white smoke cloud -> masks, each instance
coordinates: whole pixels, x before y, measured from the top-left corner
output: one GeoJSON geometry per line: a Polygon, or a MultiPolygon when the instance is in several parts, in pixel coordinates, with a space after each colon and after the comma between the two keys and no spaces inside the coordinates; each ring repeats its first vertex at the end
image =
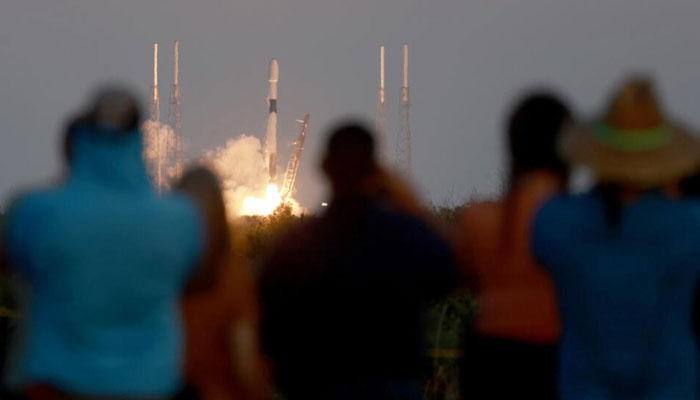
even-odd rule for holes
{"type": "MultiPolygon", "coordinates": [[[[268,172],[265,155],[261,141],[256,137],[248,135],[242,135],[228,141],[225,145],[205,153],[201,159],[203,164],[213,169],[218,175],[222,183],[223,192],[229,217],[243,216],[243,206],[245,199],[253,197],[263,199],[267,196],[268,172]]],[[[299,214],[305,210],[295,201],[289,197],[288,201],[294,213],[299,214]]]]}
{"type": "Polygon", "coordinates": [[[164,187],[169,187],[170,182],[176,177],[177,171],[175,163],[175,156],[176,136],[173,130],[169,125],[148,120],[143,123],[142,129],[144,145],[143,156],[151,179],[156,185],[158,181],[158,166],[160,161],[161,169],[161,181],[164,187]]]}
{"type": "MultiPolygon", "coordinates": [[[[200,162],[214,171],[219,176],[222,186],[227,212],[230,219],[244,214],[244,203],[251,204],[272,204],[272,209],[280,201],[278,196],[276,201],[268,195],[269,174],[264,149],[260,140],[256,137],[248,135],[242,135],[229,141],[225,145],[206,152],[200,157],[200,162]]],[[[158,165],[161,164],[161,180],[163,188],[168,188],[177,175],[177,169],[175,163],[175,151],[176,136],[172,128],[168,125],[149,120],[143,123],[144,147],[143,156],[152,182],[157,186],[158,178],[158,165]]],[[[286,200],[291,205],[293,213],[298,214],[306,211],[291,197],[286,200]]]]}

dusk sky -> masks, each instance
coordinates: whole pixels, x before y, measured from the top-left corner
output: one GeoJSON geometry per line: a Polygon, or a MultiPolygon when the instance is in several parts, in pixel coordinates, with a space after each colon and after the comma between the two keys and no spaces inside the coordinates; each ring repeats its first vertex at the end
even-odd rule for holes
{"type": "Polygon", "coordinates": [[[355,114],[374,124],[377,98],[379,44],[387,45],[387,88],[392,116],[392,149],[395,145],[401,78],[401,43],[409,43],[409,83],[412,99],[413,168],[417,186],[426,199],[438,202],[463,200],[473,193],[490,194],[498,190],[503,163],[502,131],[505,114],[520,91],[544,85],[559,90],[584,117],[602,109],[610,88],[628,72],[651,72],[656,79],[668,111],[695,126],[700,126],[700,0],[313,0],[185,1],[5,0],[0,7],[0,194],[4,199],[18,187],[40,184],[59,174],[58,137],[67,114],[78,109],[97,83],[116,80],[128,83],[146,100],[151,80],[152,42],[160,42],[161,116],[165,120],[172,73],[172,41],[179,40],[185,152],[191,160],[243,133],[263,138],[266,123],[267,68],[271,57],[280,60],[279,129],[280,166],[283,170],[300,126],[295,120],[311,113],[310,131],[297,183],[297,198],[304,206],[315,208],[324,198],[324,183],[316,169],[327,125],[337,118],[355,114]]]}

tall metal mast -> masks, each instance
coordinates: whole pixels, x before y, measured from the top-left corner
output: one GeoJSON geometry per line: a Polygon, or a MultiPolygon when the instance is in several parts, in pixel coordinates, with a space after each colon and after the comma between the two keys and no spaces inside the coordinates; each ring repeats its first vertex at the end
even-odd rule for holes
{"type": "Polygon", "coordinates": [[[378,95],[376,122],[376,128],[379,152],[378,153],[381,161],[388,162],[390,158],[389,145],[390,126],[389,123],[390,119],[389,110],[385,88],[385,47],[380,45],[380,85],[378,95]]]}
{"type": "Polygon", "coordinates": [[[397,144],[396,163],[397,167],[406,180],[412,179],[412,157],[411,140],[410,117],[410,104],[408,82],[408,44],[403,44],[403,86],[401,89],[401,102],[399,114],[400,129],[397,138],[397,144]]]}
{"type": "Polygon", "coordinates": [[[298,138],[295,144],[295,148],[289,160],[285,174],[281,194],[283,204],[291,194],[294,186],[301,158],[303,150],[303,147],[308,126],[309,119],[309,115],[307,112],[303,120],[296,120],[302,124],[302,128],[298,138]]]}
{"type": "Polygon", "coordinates": [[[182,132],[182,116],[180,96],[179,73],[179,41],[174,41],[174,78],[169,100],[168,119],[168,123],[173,131],[173,143],[168,143],[168,153],[173,154],[174,170],[174,178],[177,179],[182,176],[184,159],[183,153],[182,132]]]}
{"type": "Polygon", "coordinates": [[[156,155],[156,162],[152,169],[156,170],[151,172],[155,175],[156,185],[160,192],[162,185],[162,156],[164,152],[162,148],[160,133],[160,109],[158,91],[158,43],[154,43],[153,50],[153,84],[151,88],[150,118],[152,122],[152,128],[155,132],[155,139],[157,144],[156,155]]]}

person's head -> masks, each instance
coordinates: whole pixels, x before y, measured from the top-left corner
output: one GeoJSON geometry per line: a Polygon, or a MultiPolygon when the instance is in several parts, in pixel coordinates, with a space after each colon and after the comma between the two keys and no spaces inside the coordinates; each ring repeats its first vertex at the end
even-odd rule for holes
{"type": "Polygon", "coordinates": [[[570,162],[585,165],[592,170],[598,183],[598,189],[605,199],[608,222],[613,227],[619,224],[622,209],[627,202],[632,201],[648,190],[657,190],[673,196],[678,194],[680,180],[698,171],[700,164],[700,141],[691,134],[684,125],[666,118],[658,101],[653,84],[647,77],[630,77],[614,92],[607,110],[602,116],[585,125],[573,127],[562,138],[561,148],[563,156],[570,162]]]}
{"type": "Polygon", "coordinates": [[[141,114],[138,102],[135,96],[123,89],[106,87],[97,92],[84,111],[76,114],[69,118],[62,133],[61,146],[63,160],[66,166],[70,167],[73,159],[74,143],[75,134],[82,128],[88,128],[93,134],[106,129],[125,134],[134,132],[139,125],[141,114]]]}
{"type": "Polygon", "coordinates": [[[366,189],[366,184],[378,170],[375,152],[375,142],[371,131],[362,124],[354,122],[340,124],[330,131],[325,154],[322,164],[323,170],[330,182],[335,196],[342,196],[352,194],[362,194],[366,189]]]}
{"type": "Polygon", "coordinates": [[[223,199],[221,187],[218,177],[209,169],[201,166],[197,166],[186,170],[183,175],[177,182],[175,186],[176,190],[187,194],[193,198],[201,207],[201,209],[205,211],[207,218],[218,223],[225,223],[225,207],[223,199]]]}
{"type": "Polygon", "coordinates": [[[86,114],[87,121],[98,131],[109,130],[125,134],[133,132],[137,129],[141,118],[141,113],[137,97],[127,90],[117,87],[105,87],[98,91],[90,105],[86,114]]]}
{"type": "Polygon", "coordinates": [[[581,164],[590,168],[600,184],[607,186],[617,186],[628,190],[645,191],[651,189],[659,189],[676,184],[686,177],[696,172],[700,166],[700,141],[681,123],[667,118],[656,95],[653,83],[647,78],[634,76],[624,81],[614,92],[608,107],[603,115],[586,124],[572,127],[563,135],[561,143],[562,155],[573,164],[581,164]]]}
{"type": "Polygon", "coordinates": [[[511,188],[515,185],[522,176],[533,171],[543,170],[551,172],[565,180],[568,176],[568,167],[558,154],[557,144],[563,129],[572,119],[571,112],[565,103],[556,95],[545,91],[537,91],[526,95],[517,103],[510,115],[507,126],[509,157],[510,155],[510,174],[509,181],[511,188]]]}

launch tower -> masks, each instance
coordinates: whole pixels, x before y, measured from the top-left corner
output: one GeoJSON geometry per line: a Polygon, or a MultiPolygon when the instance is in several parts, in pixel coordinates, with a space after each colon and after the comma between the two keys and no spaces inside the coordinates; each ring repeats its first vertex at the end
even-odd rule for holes
{"type": "Polygon", "coordinates": [[[309,114],[307,113],[303,120],[296,120],[302,124],[302,128],[298,138],[295,143],[295,148],[293,153],[289,160],[285,174],[281,194],[282,202],[286,202],[287,198],[291,195],[295,182],[302,154],[305,138],[307,131],[309,119],[309,114]]]}

